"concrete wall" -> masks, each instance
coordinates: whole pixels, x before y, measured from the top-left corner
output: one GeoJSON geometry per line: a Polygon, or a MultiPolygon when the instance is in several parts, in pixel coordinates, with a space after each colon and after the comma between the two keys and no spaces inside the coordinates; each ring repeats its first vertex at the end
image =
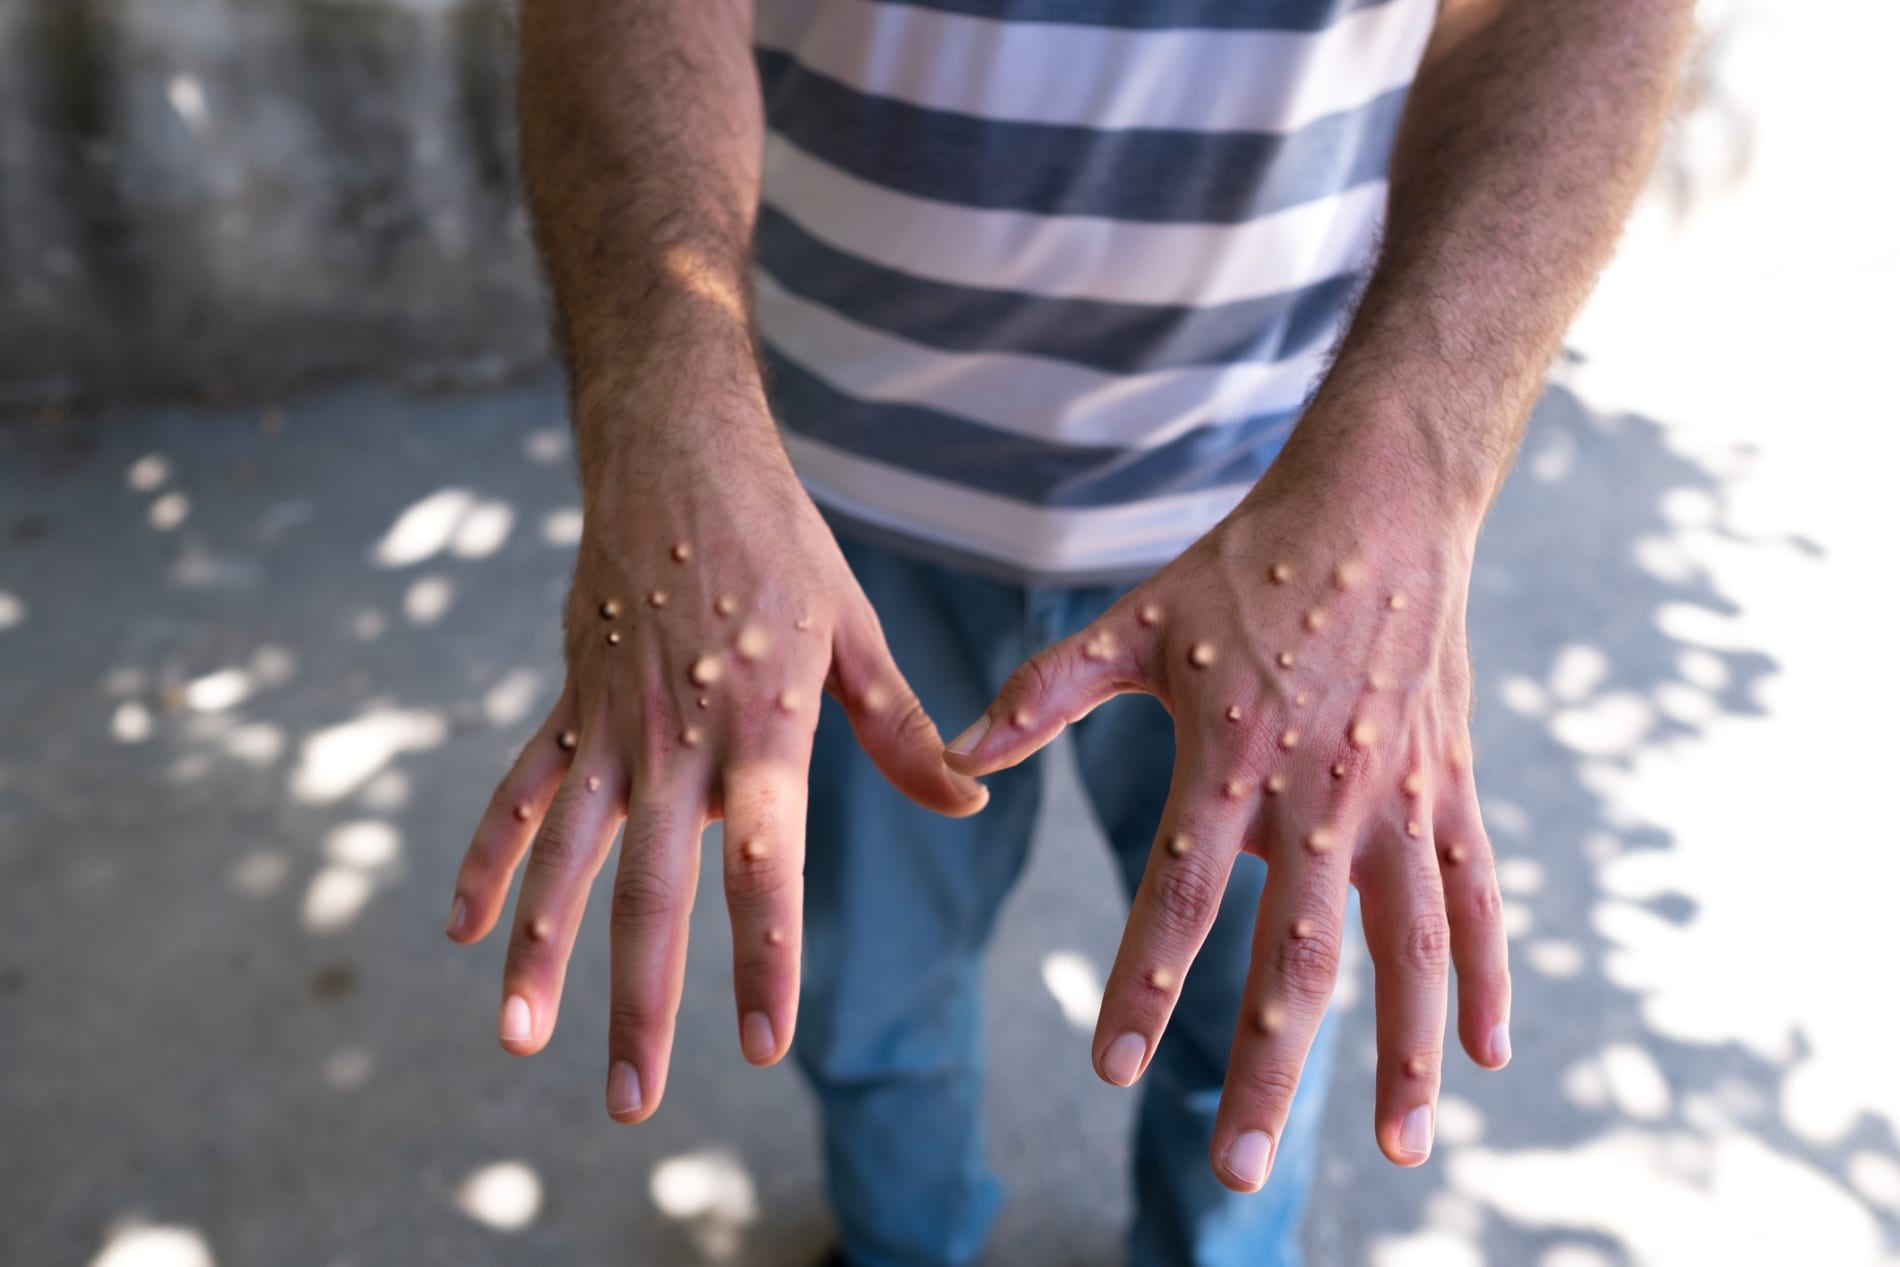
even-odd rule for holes
{"type": "Polygon", "coordinates": [[[545,351],[541,297],[517,197],[511,115],[509,20],[500,0],[0,0],[0,409],[118,396],[259,394],[318,377],[371,373],[488,377],[545,351]]]}

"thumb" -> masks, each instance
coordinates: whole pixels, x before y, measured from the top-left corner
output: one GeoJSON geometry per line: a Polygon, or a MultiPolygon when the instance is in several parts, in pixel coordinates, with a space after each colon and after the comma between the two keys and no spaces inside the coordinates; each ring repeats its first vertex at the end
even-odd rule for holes
{"type": "Polygon", "coordinates": [[[971,777],[947,768],[940,733],[895,663],[876,618],[867,608],[858,618],[842,622],[834,638],[832,673],[826,687],[843,707],[859,743],[886,779],[899,791],[927,809],[953,817],[972,815],[987,805],[989,791],[971,777]]]}
{"type": "Polygon", "coordinates": [[[981,775],[1018,764],[1051,742],[1071,722],[1080,720],[1101,703],[1134,686],[1131,650],[1112,630],[1106,617],[1033,655],[1011,674],[986,712],[953,740],[943,754],[947,765],[968,775],[981,775]]]}

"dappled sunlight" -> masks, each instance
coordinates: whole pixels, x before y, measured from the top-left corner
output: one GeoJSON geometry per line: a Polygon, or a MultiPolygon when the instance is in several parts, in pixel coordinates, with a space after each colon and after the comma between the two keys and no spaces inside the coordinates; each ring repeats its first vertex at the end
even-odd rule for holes
{"type": "Polygon", "coordinates": [[[379,820],[357,820],[334,827],[325,839],[323,851],[327,864],[313,876],[305,895],[300,918],[305,929],[316,934],[332,934],[355,920],[402,856],[401,834],[391,825],[379,820]]]}
{"type": "Polygon", "coordinates": [[[1057,1003],[1068,1023],[1080,1031],[1093,1032],[1105,987],[1099,972],[1086,956],[1073,951],[1055,951],[1044,956],[1041,965],[1041,977],[1045,987],[1057,1003]]]}
{"type": "Polygon", "coordinates": [[[555,547],[571,547],[579,542],[582,532],[582,513],[578,507],[558,509],[547,513],[541,521],[540,535],[544,544],[555,547]]]}
{"type": "Polygon", "coordinates": [[[403,568],[425,561],[446,549],[463,520],[475,503],[474,495],[463,488],[445,488],[428,495],[404,510],[370,552],[371,561],[382,568],[403,568]]]}
{"type": "Polygon", "coordinates": [[[505,501],[481,500],[464,488],[444,488],[420,500],[403,511],[369,553],[372,561],[381,568],[402,568],[417,565],[445,552],[464,559],[484,559],[500,549],[512,531],[516,512],[505,501]]]}
{"type": "Polygon", "coordinates": [[[434,624],[446,614],[454,600],[455,589],[452,582],[440,575],[426,575],[416,579],[405,592],[403,600],[404,614],[411,623],[421,625],[434,624]]]}
{"type": "Polygon", "coordinates": [[[455,1195],[456,1206],[470,1219],[497,1231],[516,1232],[528,1227],[540,1212],[543,1202],[542,1184],[536,1172],[524,1162],[509,1160],[486,1165],[469,1174],[459,1186],[455,1195]]]}
{"type": "Polygon", "coordinates": [[[1709,1133],[1618,1127],[1586,1142],[1562,1148],[1503,1150],[1477,1146],[1455,1149],[1444,1161],[1453,1189],[1520,1226],[1553,1231],[1591,1230],[1618,1246],[1635,1267],[1672,1267],[1693,1263],[1803,1263],[1866,1267],[1880,1261],[1881,1235],[1877,1224],[1858,1201],[1823,1171],[1775,1151],[1751,1135],[1728,1128],[1709,1133]]]}
{"type": "Polygon", "coordinates": [[[441,744],[449,732],[442,714],[428,709],[402,709],[385,706],[373,708],[358,718],[315,731],[302,744],[298,764],[290,779],[290,793],[299,801],[312,804],[330,803],[350,794],[401,754],[429,749],[441,744]]]}
{"type": "Polygon", "coordinates": [[[511,726],[524,720],[533,712],[541,691],[542,675],[531,669],[520,667],[505,672],[484,695],[482,703],[484,715],[491,724],[498,726],[511,726]]]}
{"type": "Polygon", "coordinates": [[[684,1224],[687,1237],[702,1256],[715,1260],[728,1260],[739,1250],[745,1230],[758,1219],[758,1205],[752,1177],[737,1157],[722,1150],[711,1149],[665,1158],[653,1168],[648,1187],[650,1197],[661,1214],[684,1224]]]}
{"type": "Polygon", "coordinates": [[[203,1235],[191,1227],[130,1224],[109,1232],[104,1246],[86,1267],[216,1267],[216,1261],[203,1235]]]}

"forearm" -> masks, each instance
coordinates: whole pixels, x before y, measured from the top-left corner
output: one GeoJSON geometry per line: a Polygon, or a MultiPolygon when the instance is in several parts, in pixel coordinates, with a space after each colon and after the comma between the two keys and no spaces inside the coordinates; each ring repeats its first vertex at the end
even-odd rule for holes
{"type": "Polygon", "coordinates": [[[725,440],[758,438],[776,450],[764,407],[750,329],[747,279],[762,146],[761,104],[752,53],[750,0],[651,0],[641,3],[528,0],[522,11],[519,105],[524,177],[538,244],[553,293],[557,339],[569,370],[582,472],[626,465],[626,457],[657,466],[668,448],[703,444],[716,429],[725,440]]]}
{"type": "Polygon", "coordinates": [[[1605,261],[1652,161],[1691,28],[1691,5],[1684,0],[1448,0],[1423,62],[1394,149],[1388,219],[1382,251],[1333,368],[1309,413],[1325,425],[1296,432],[1294,445],[1322,463],[1370,440],[1392,454],[1405,482],[1427,485],[1475,522],[1501,483],[1560,338],[1605,261]]]}

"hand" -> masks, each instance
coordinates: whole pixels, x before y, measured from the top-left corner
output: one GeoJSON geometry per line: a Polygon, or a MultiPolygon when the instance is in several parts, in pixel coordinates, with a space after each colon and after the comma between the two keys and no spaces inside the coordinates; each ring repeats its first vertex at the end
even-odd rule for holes
{"type": "Polygon", "coordinates": [[[1172,713],[1178,745],[1171,792],[1103,999],[1093,1045],[1095,1069],[1109,1083],[1133,1084],[1156,1048],[1191,962],[1212,925],[1234,860],[1244,850],[1268,861],[1247,983],[1210,1154],[1217,1177],[1236,1191],[1261,1187],[1336,977],[1350,882],[1360,889],[1365,933],[1375,969],[1378,1061],[1375,1131],[1384,1154],[1400,1165],[1420,1164],[1430,1151],[1442,1054],[1448,956],[1459,973],[1459,1034],[1467,1054],[1487,1069],[1507,1063],[1510,990],[1494,869],[1473,786],[1467,725],[1471,681],[1463,618],[1477,516],[1408,507],[1376,477],[1353,481],[1360,492],[1276,466],[1251,496],[1208,535],[1082,631],[1034,656],[1013,674],[985,714],[945,754],[951,767],[976,776],[1018,763],[1114,694],[1151,693],[1172,713]]]}
{"type": "Polygon", "coordinates": [[[447,932],[464,945],[481,939],[497,921],[518,862],[527,857],[504,973],[499,1037],[506,1051],[539,1052],[551,1035],[585,897],[624,819],[626,825],[613,892],[608,1112],[623,1123],[645,1120],[663,1097],[705,824],[724,817],[724,879],[734,941],[734,983],[742,1050],[754,1065],[778,1061],[792,1040],[798,992],[807,773],[821,690],[839,698],[863,747],[895,786],[926,807],[951,815],[973,814],[988,798],[979,783],[944,768],[940,736],[892,661],[876,617],[814,507],[775,448],[735,453],[731,443],[710,460],[681,450],[667,454],[662,479],[591,469],[583,534],[566,615],[567,679],[557,704],[496,789],[460,868],[447,932]]]}

